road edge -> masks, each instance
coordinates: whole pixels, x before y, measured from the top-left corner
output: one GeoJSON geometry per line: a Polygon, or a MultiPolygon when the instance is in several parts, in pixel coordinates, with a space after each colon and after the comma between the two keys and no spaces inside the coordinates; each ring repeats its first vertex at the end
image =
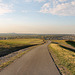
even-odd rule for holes
{"type": "Polygon", "coordinates": [[[28,47],[28,49],[20,53],[19,53],[12,57],[9,58],[11,59],[5,62],[0,65],[0,72],[5,68],[11,64],[15,61],[20,58],[25,54],[35,48],[43,44],[46,44],[44,43],[34,46],[28,47]]]}
{"type": "Polygon", "coordinates": [[[56,67],[60,74],[61,75],[62,75],[62,73],[59,68],[55,62],[53,57],[52,56],[51,52],[49,50],[49,46],[50,44],[47,46],[49,54],[52,59],[52,60],[54,63],[56,67]]]}

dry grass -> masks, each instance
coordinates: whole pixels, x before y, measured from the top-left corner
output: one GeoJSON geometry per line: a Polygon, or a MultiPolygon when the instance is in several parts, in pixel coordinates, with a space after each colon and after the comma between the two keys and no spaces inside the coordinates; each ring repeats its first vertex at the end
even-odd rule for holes
{"type": "Polygon", "coordinates": [[[57,44],[53,44],[53,43],[49,45],[50,51],[51,52],[52,52],[52,54],[54,58],[56,63],[59,67],[59,68],[61,71],[62,72],[66,75],[75,75],[75,53],[69,50],[65,49],[61,47],[57,44]],[[52,50],[52,51],[51,51],[51,50],[52,50]]]}

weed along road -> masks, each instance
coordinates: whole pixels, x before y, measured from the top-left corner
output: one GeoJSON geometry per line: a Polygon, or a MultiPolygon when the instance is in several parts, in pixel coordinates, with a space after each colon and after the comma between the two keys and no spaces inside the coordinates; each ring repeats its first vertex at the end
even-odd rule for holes
{"type": "Polygon", "coordinates": [[[33,49],[24,55],[20,58],[15,61],[11,64],[5,68],[0,72],[0,75],[60,75],[60,74],[53,61],[51,57],[50,56],[49,51],[48,53],[48,48],[47,47],[50,42],[50,40],[48,43],[44,44],[33,49]]]}

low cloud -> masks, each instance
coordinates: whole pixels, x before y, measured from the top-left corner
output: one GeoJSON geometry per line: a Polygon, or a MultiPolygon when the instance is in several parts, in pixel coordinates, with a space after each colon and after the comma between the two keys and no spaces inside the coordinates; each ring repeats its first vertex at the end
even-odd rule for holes
{"type": "Polygon", "coordinates": [[[41,2],[45,2],[47,0],[35,0],[33,1],[41,2]]]}
{"type": "Polygon", "coordinates": [[[25,0],[25,2],[45,2],[47,0],[25,0]]]}
{"type": "Polygon", "coordinates": [[[22,13],[28,13],[30,11],[24,10],[22,10],[22,13]]]}
{"type": "Polygon", "coordinates": [[[55,15],[68,16],[75,16],[75,1],[73,0],[72,0],[68,2],[64,2],[68,0],[57,0],[58,1],[55,0],[53,1],[49,1],[49,2],[44,4],[41,8],[40,12],[45,13],[49,13],[55,15]],[[58,2],[60,1],[60,3],[58,2]]]}
{"type": "Polygon", "coordinates": [[[68,1],[66,0],[58,0],[61,2],[68,1]]]}
{"type": "Polygon", "coordinates": [[[2,15],[6,13],[10,13],[13,12],[12,7],[12,5],[5,4],[1,2],[0,5],[0,15],[2,15]]]}
{"type": "Polygon", "coordinates": [[[0,0],[1,3],[3,1],[1,0],[0,0]]]}

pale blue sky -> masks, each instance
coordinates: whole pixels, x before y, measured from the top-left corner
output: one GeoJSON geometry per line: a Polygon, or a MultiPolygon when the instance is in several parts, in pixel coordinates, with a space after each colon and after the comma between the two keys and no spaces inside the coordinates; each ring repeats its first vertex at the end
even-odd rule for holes
{"type": "Polygon", "coordinates": [[[70,33],[74,34],[75,32],[75,0],[0,0],[0,33],[13,33],[11,32],[20,33],[41,33],[39,34],[46,33],[50,34],[53,33],[51,34],[55,33],[59,34],[64,33],[70,33]]]}

